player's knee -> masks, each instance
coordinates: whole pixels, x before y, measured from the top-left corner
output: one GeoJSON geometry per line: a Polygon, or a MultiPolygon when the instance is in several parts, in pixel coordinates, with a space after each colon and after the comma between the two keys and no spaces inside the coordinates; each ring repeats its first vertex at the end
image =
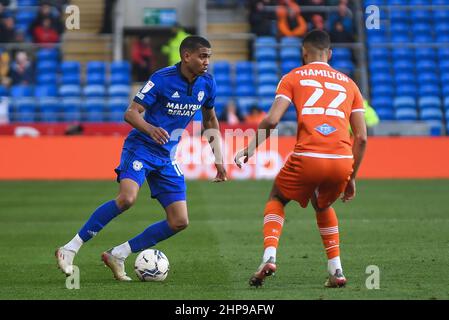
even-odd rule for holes
{"type": "Polygon", "coordinates": [[[133,206],[136,200],[137,196],[132,194],[120,194],[117,199],[117,204],[119,208],[123,211],[127,210],[128,209],[133,206]]]}
{"type": "Polygon", "coordinates": [[[176,232],[178,232],[187,228],[189,224],[189,222],[187,218],[180,218],[182,219],[178,219],[171,221],[169,221],[169,225],[172,230],[176,232]]]}

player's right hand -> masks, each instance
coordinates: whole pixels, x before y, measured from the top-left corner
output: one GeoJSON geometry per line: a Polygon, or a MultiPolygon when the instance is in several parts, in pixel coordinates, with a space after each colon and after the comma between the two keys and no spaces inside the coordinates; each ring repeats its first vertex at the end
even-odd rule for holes
{"type": "Polygon", "coordinates": [[[247,148],[240,150],[236,155],[234,159],[234,161],[239,168],[241,168],[242,167],[242,163],[240,159],[244,157],[243,162],[243,163],[247,163],[250,156],[247,148]]]}
{"type": "Polygon", "coordinates": [[[149,130],[149,136],[156,142],[161,145],[162,145],[168,142],[170,137],[167,131],[164,129],[160,127],[156,127],[152,126],[149,130]]]}
{"type": "Polygon", "coordinates": [[[345,202],[352,200],[355,196],[356,192],[356,188],[355,179],[350,179],[346,187],[343,195],[341,199],[344,203],[345,202]]]}

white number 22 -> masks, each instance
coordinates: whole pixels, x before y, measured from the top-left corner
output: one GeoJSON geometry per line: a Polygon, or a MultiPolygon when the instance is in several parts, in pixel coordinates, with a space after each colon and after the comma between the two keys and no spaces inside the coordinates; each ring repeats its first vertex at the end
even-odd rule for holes
{"type": "MultiPolygon", "coordinates": [[[[300,80],[300,85],[305,86],[315,87],[315,91],[313,93],[309,98],[304,105],[304,107],[313,107],[317,101],[321,98],[325,91],[321,83],[315,80],[309,79],[300,80]]],[[[346,89],[342,86],[338,84],[328,82],[324,82],[325,89],[333,91],[337,91],[338,93],[337,97],[326,107],[328,108],[332,108],[334,109],[339,107],[345,100],[347,96],[346,93],[346,89]]]]}

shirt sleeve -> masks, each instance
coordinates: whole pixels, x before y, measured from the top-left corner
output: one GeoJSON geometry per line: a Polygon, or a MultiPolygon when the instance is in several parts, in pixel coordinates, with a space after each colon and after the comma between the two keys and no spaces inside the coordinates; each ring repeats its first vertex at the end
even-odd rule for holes
{"type": "Polygon", "coordinates": [[[157,74],[153,74],[147,82],[135,96],[133,100],[148,109],[156,102],[161,93],[161,89],[163,86],[161,77],[157,74]]]}
{"type": "Polygon", "coordinates": [[[284,98],[290,102],[292,102],[293,98],[293,89],[288,77],[284,76],[279,82],[276,90],[276,94],[275,98],[280,97],[284,98]]]}
{"type": "Polygon", "coordinates": [[[216,92],[216,82],[214,78],[212,78],[210,91],[209,96],[209,97],[205,102],[203,106],[208,109],[212,109],[213,108],[215,104],[216,92]]]}
{"type": "Polygon", "coordinates": [[[354,84],[355,89],[355,93],[351,112],[365,112],[364,104],[364,100],[362,95],[358,87],[354,84]]]}

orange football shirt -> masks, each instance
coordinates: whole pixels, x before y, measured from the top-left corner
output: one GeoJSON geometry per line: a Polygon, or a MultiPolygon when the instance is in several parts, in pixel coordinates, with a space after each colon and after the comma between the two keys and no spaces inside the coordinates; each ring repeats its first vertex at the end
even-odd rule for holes
{"type": "Polygon", "coordinates": [[[297,136],[297,142],[293,153],[300,155],[323,158],[352,158],[352,145],[349,132],[350,124],[349,120],[352,112],[364,112],[363,98],[357,85],[346,75],[337,71],[324,62],[314,62],[292,70],[280,80],[276,93],[276,97],[282,97],[292,102],[296,109],[298,125],[297,136]]]}

